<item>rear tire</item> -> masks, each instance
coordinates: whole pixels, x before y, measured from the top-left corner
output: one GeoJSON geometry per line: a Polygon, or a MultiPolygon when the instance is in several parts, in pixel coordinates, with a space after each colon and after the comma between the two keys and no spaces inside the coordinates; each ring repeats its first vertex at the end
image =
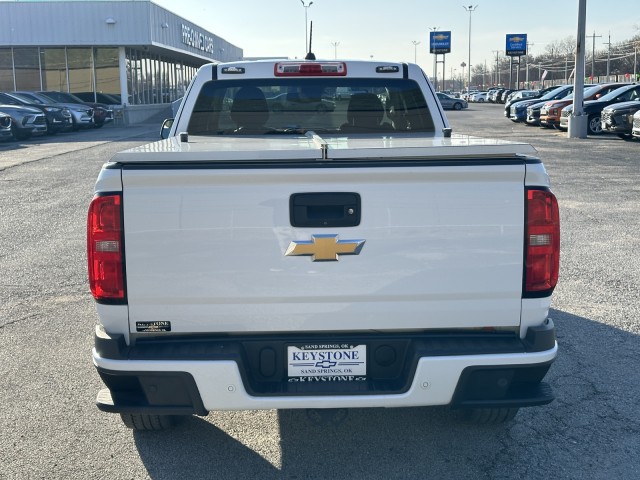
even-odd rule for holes
{"type": "Polygon", "coordinates": [[[520,408],[469,408],[460,411],[460,418],[466,423],[470,423],[480,425],[497,425],[505,423],[512,420],[517,414],[520,408]]]}
{"type": "Polygon", "coordinates": [[[169,429],[175,426],[181,418],[181,416],[163,415],[137,414],[125,414],[120,414],[122,420],[126,427],[138,431],[159,431],[169,429]]]}

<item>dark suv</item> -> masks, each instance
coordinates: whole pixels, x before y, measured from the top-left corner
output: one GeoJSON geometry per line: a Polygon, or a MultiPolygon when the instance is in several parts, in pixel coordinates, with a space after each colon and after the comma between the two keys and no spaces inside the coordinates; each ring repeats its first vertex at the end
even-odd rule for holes
{"type": "Polygon", "coordinates": [[[0,93],[0,104],[28,107],[36,108],[44,113],[46,120],[48,134],[53,134],[72,129],[72,119],[70,110],[64,106],[54,105],[45,105],[32,102],[31,100],[14,93],[0,93]]]}

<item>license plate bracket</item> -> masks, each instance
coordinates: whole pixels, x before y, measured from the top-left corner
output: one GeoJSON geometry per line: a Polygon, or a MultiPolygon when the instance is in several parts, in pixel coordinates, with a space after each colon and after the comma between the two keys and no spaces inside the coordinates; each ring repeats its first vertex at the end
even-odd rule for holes
{"type": "Polygon", "coordinates": [[[316,343],[318,344],[287,345],[287,374],[290,381],[359,381],[366,380],[367,364],[367,348],[366,344],[326,343],[316,343]]]}

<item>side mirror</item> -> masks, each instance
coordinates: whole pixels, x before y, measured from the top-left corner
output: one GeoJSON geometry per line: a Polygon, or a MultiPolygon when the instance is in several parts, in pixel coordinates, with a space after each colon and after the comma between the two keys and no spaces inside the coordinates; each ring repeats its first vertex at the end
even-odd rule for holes
{"type": "Polygon", "coordinates": [[[165,119],[163,122],[160,133],[160,138],[165,139],[169,137],[169,135],[170,131],[174,122],[174,118],[169,118],[171,119],[165,119]]]}

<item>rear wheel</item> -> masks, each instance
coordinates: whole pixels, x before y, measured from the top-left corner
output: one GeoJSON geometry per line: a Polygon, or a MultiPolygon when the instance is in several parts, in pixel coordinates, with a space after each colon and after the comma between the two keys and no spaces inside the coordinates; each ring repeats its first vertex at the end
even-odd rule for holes
{"type": "Polygon", "coordinates": [[[495,425],[505,423],[513,419],[517,414],[520,408],[469,408],[460,411],[460,417],[464,422],[482,425],[495,425]]]}
{"type": "Polygon", "coordinates": [[[182,416],[168,415],[133,414],[126,414],[122,413],[120,415],[123,422],[128,428],[138,431],[157,431],[169,429],[173,427],[183,418],[182,416]]]}

